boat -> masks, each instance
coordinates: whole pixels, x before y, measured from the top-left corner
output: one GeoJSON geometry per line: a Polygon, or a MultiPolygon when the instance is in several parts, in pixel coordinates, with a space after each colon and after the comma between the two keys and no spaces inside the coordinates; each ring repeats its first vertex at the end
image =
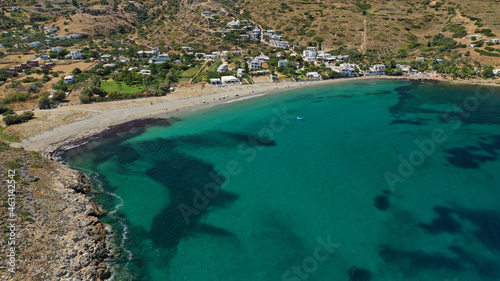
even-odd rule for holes
{"type": "Polygon", "coordinates": [[[299,120],[303,120],[303,117],[301,117],[297,116],[298,121],[299,120]]]}

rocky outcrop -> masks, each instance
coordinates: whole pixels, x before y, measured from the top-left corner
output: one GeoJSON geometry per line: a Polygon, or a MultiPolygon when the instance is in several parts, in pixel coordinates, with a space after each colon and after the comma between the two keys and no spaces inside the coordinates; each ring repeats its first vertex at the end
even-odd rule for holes
{"type": "Polygon", "coordinates": [[[86,195],[91,189],[90,183],[83,173],[74,170],[66,165],[43,158],[37,153],[11,148],[0,152],[0,176],[2,188],[0,190],[0,225],[3,238],[0,243],[0,280],[104,280],[110,277],[110,272],[106,265],[105,260],[109,254],[107,243],[107,232],[104,224],[98,219],[103,211],[86,195]],[[7,182],[9,169],[16,171],[16,191],[15,195],[16,203],[14,211],[16,252],[15,273],[9,272],[8,257],[11,245],[5,237],[10,235],[10,229],[6,228],[11,217],[7,199],[8,195],[7,182]]]}

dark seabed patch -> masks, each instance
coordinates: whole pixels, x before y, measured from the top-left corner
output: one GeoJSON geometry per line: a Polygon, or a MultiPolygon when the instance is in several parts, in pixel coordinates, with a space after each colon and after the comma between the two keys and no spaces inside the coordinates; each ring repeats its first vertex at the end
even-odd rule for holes
{"type": "Polygon", "coordinates": [[[378,195],[380,196],[376,196],[374,200],[375,207],[379,210],[387,210],[389,207],[389,199],[387,195],[378,195]]]}
{"type": "Polygon", "coordinates": [[[398,119],[394,120],[390,123],[391,125],[400,124],[420,125],[424,125],[428,123],[425,122],[431,120],[427,118],[417,118],[413,120],[409,119],[409,120],[398,119]]]}
{"type": "Polygon", "coordinates": [[[427,253],[423,251],[402,250],[393,248],[388,245],[382,245],[379,253],[381,257],[386,263],[396,265],[406,272],[417,275],[423,270],[433,270],[433,271],[445,269],[458,273],[463,269],[463,265],[459,259],[454,257],[449,257],[441,253],[427,253]]]}
{"type": "Polygon", "coordinates": [[[448,249],[457,255],[463,261],[473,265],[476,269],[480,276],[485,279],[492,280],[498,280],[500,273],[500,264],[484,256],[479,256],[476,254],[468,252],[459,246],[452,246],[448,249]]]}
{"type": "Polygon", "coordinates": [[[351,267],[348,271],[349,281],[368,281],[372,280],[372,273],[368,270],[360,268],[355,267],[351,267]]]}
{"type": "Polygon", "coordinates": [[[496,210],[467,209],[463,208],[457,208],[455,211],[462,219],[470,221],[473,224],[478,228],[474,233],[475,237],[484,244],[487,248],[495,251],[500,252],[500,212],[496,210]]]}
{"type": "Polygon", "coordinates": [[[454,148],[450,149],[443,150],[443,152],[453,155],[453,156],[447,158],[448,162],[454,166],[459,168],[470,169],[478,169],[480,166],[480,164],[488,161],[492,161],[496,160],[496,157],[482,155],[478,154],[474,154],[467,150],[463,148],[454,148]]]}
{"type": "Polygon", "coordinates": [[[153,168],[147,170],[146,174],[154,180],[160,183],[168,189],[170,196],[170,204],[159,213],[154,219],[150,235],[156,247],[167,248],[171,249],[176,247],[180,240],[189,236],[203,233],[221,236],[232,236],[232,234],[223,229],[200,223],[200,219],[216,207],[225,207],[239,197],[234,194],[219,188],[227,180],[219,175],[211,164],[196,158],[175,151],[175,141],[162,139],[158,139],[154,141],[148,141],[142,144],[143,148],[163,147],[163,151],[158,151],[154,158],[158,159],[153,168]]]}
{"type": "Polygon", "coordinates": [[[462,231],[462,224],[453,218],[451,215],[453,211],[447,207],[436,206],[433,211],[439,216],[436,218],[434,218],[430,224],[419,224],[419,226],[430,233],[434,234],[443,232],[450,233],[456,233],[462,231]]]}

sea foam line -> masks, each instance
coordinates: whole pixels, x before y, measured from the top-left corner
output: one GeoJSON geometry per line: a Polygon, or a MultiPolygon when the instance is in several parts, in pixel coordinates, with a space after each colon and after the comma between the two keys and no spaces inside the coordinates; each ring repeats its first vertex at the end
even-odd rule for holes
{"type": "MultiPolygon", "coordinates": [[[[94,171],[89,171],[90,176],[92,180],[96,183],[96,189],[100,192],[118,199],[120,203],[116,205],[114,209],[108,214],[109,217],[117,221],[120,225],[122,229],[122,238],[120,244],[120,248],[125,252],[126,252],[128,257],[127,262],[124,267],[127,268],[133,258],[133,252],[126,248],[125,244],[128,237],[128,227],[126,224],[124,219],[117,216],[117,212],[125,205],[123,198],[113,192],[105,191],[102,183],[99,179],[100,174],[99,174],[94,171]]],[[[111,267],[112,275],[109,280],[114,280],[114,276],[116,273],[113,267],[111,267]]]]}
{"type": "Polygon", "coordinates": [[[249,99],[262,96],[267,95],[265,94],[258,94],[256,95],[244,97],[237,99],[232,100],[225,102],[225,104],[229,104],[231,103],[240,101],[249,99]]]}

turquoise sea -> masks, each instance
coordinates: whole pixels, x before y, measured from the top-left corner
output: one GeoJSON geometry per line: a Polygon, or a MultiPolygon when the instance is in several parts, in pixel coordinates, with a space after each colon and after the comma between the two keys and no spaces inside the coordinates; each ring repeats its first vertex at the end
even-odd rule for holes
{"type": "Polygon", "coordinates": [[[233,280],[237,281],[276,280],[366,281],[371,280],[500,280],[500,88],[449,85],[442,83],[399,80],[355,80],[347,82],[288,91],[203,109],[174,118],[125,125],[101,135],[99,139],[64,153],[64,161],[88,174],[95,186],[94,200],[109,212],[101,219],[113,228],[114,257],[110,262],[114,269],[114,280],[233,280]]]}

